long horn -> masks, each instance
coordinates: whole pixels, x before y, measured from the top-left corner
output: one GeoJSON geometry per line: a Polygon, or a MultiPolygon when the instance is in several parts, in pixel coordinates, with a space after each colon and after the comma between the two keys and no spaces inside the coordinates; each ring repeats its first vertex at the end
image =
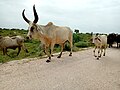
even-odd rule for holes
{"type": "Polygon", "coordinates": [[[31,21],[26,18],[24,13],[25,9],[24,9],[22,13],[23,19],[28,23],[31,21]]]}
{"type": "Polygon", "coordinates": [[[33,22],[33,23],[37,23],[39,18],[38,17],[35,7],[35,4],[33,7],[34,16],[35,18],[33,22]]]}

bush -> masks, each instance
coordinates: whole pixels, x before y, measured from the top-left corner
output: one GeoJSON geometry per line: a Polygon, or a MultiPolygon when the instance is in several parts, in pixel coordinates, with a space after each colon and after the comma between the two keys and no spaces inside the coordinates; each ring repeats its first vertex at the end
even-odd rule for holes
{"type": "Polygon", "coordinates": [[[79,51],[81,49],[75,46],[73,46],[72,51],[75,52],[79,51]]]}
{"type": "Polygon", "coordinates": [[[67,41],[64,46],[64,50],[66,51],[70,51],[71,50],[70,45],[67,41]]]}
{"type": "Polygon", "coordinates": [[[76,47],[82,48],[89,47],[91,45],[89,44],[91,43],[87,42],[80,41],[74,44],[76,47]]]}

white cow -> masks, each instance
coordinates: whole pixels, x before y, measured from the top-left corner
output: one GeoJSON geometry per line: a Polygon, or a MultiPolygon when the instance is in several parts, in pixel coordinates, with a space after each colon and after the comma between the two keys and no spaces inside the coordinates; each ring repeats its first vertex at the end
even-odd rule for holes
{"type": "Polygon", "coordinates": [[[29,25],[29,30],[27,35],[29,39],[36,39],[40,40],[42,44],[43,44],[45,49],[45,53],[47,54],[49,58],[46,62],[50,62],[51,58],[51,57],[53,50],[55,44],[59,44],[61,47],[61,52],[59,56],[57,57],[59,58],[61,57],[64,45],[66,41],[69,41],[71,49],[69,56],[72,56],[72,43],[73,35],[72,37],[73,33],[72,30],[68,27],[63,27],[54,25],[52,22],[50,22],[46,25],[45,26],[43,25],[39,25],[37,24],[38,20],[38,16],[35,8],[35,4],[33,7],[34,17],[35,15],[35,20],[32,22],[25,17],[24,13],[25,9],[23,10],[22,14],[23,18],[29,25]],[[48,52],[48,48],[50,48],[50,53],[48,52]]]}
{"type": "Polygon", "coordinates": [[[98,60],[102,55],[103,50],[104,51],[103,55],[104,57],[106,53],[107,43],[107,36],[105,35],[93,35],[92,40],[94,41],[92,41],[95,45],[95,47],[93,51],[94,52],[94,56],[97,57],[98,60]],[[96,49],[98,49],[98,55],[95,54],[96,49]]]}

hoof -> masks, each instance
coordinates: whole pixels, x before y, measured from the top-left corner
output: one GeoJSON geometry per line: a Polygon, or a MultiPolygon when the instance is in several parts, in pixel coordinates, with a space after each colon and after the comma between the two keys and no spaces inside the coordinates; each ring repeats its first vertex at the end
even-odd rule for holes
{"type": "Polygon", "coordinates": [[[55,55],[50,55],[53,57],[55,55]]]}
{"type": "Polygon", "coordinates": [[[26,48],[26,53],[29,53],[27,49],[26,48]]]}
{"type": "Polygon", "coordinates": [[[48,60],[46,62],[48,63],[52,61],[48,60]]]}
{"type": "Polygon", "coordinates": [[[71,56],[72,56],[72,54],[68,55],[71,56]]]}

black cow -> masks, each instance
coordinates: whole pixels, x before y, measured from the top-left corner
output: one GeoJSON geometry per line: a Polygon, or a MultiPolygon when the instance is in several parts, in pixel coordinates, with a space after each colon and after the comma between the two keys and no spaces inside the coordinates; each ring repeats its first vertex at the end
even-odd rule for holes
{"type": "Polygon", "coordinates": [[[116,37],[117,48],[120,47],[120,43],[119,45],[120,41],[120,34],[117,34],[116,37]]]}
{"type": "Polygon", "coordinates": [[[107,44],[109,44],[109,48],[113,46],[112,45],[115,41],[116,43],[116,34],[114,33],[112,33],[108,35],[107,38],[107,44]]]}
{"type": "Polygon", "coordinates": [[[117,48],[120,47],[119,42],[120,44],[120,34],[119,34],[112,33],[108,35],[107,38],[107,44],[109,44],[109,48],[113,46],[112,45],[113,43],[117,43],[117,48]]]}

